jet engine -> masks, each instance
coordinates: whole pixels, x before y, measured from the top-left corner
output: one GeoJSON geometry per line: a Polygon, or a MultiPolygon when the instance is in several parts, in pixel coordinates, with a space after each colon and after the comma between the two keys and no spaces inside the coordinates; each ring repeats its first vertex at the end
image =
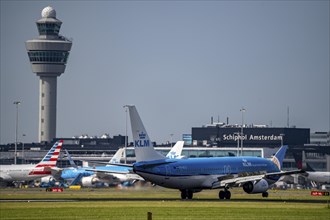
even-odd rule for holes
{"type": "Polygon", "coordinates": [[[54,176],[44,176],[46,177],[42,177],[40,181],[42,183],[43,183],[47,184],[52,182],[55,181],[53,177],[54,176]]]}
{"type": "Polygon", "coordinates": [[[82,186],[89,187],[95,186],[93,185],[97,183],[101,181],[96,177],[94,176],[89,176],[87,177],[83,177],[81,180],[81,181],[82,186]]]}
{"type": "Polygon", "coordinates": [[[263,179],[262,179],[256,183],[250,182],[252,181],[244,183],[243,188],[244,191],[249,194],[262,193],[266,192],[269,188],[269,185],[267,181],[263,179]]]}

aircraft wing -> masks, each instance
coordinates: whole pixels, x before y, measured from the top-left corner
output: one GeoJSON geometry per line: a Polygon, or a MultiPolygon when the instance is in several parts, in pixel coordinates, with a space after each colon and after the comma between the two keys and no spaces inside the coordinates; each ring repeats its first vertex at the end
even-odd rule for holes
{"type": "Polygon", "coordinates": [[[118,174],[125,175],[127,179],[134,180],[145,180],[142,177],[136,174],[132,171],[126,170],[128,171],[119,171],[109,170],[91,169],[86,169],[86,171],[91,171],[95,172],[98,177],[102,178],[102,179],[110,176],[115,177],[117,173],[118,174]]]}
{"type": "Polygon", "coordinates": [[[109,170],[93,169],[84,169],[87,171],[91,171],[96,173],[100,173],[115,174],[128,174],[132,172],[127,171],[119,171],[109,170]]]}
{"type": "Polygon", "coordinates": [[[116,163],[113,163],[100,161],[84,160],[85,161],[89,163],[96,164],[101,164],[110,165],[110,166],[112,165],[117,166],[128,167],[132,168],[133,166],[133,164],[116,163]]]}
{"type": "Polygon", "coordinates": [[[240,186],[245,183],[248,182],[257,182],[261,180],[262,179],[270,179],[279,177],[285,175],[289,175],[294,174],[303,173],[306,171],[300,170],[294,170],[292,171],[283,171],[271,173],[259,174],[247,174],[244,176],[235,177],[232,175],[228,175],[219,177],[217,181],[213,183],[212,188],[221,188],[229,186],[235,187],[236,186],[240,186]]]}
{"type": "Polygon", "coordinates": [[[271,173],[264,174],[267,176],[265,177],[280,176],[295,174],[304,173],[306,172],[303,170],[294,170],[290,171],[283,171],[271,173]]]}

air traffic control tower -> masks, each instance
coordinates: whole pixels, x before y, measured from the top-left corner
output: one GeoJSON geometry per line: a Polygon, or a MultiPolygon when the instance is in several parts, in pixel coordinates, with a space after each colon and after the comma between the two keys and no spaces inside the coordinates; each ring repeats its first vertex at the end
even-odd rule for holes
{"type": "Polygon", "coordinates": [[[56,12],[52,7],[48,6],[41,11],[42,18],[36,22],[39,33],[39,37],[36,39],[26,41],[26,47],[32,67],[32,72],[36,73],[39,78],[39,124],[39,142],[43,142],[45,141],[49,142],[56,137],[56,127],[57,77],[64,73],[70,50],[73,42],[59,34],[59,33],[62,22],[56,18],[56,12]]]}

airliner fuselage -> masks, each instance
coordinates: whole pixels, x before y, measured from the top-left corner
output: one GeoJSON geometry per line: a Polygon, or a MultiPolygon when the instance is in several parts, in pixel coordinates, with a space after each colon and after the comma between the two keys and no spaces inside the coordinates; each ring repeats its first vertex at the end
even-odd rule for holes
{"type": "MultiPolygon", "coordinates": [[[[278,167],[271,161],[267,159],[254,157],[220,157],[218,158],[196,158],[167,160],[159,160],[147,162],[139,162],[134,165],[134,171],[149,181],[158,185],[169,188],[182,189],[208,189],[217,188],[218,179],[227,178],[241,177],[245,176],[279,172],[278,167]]],[[[276,182],[278,178],[273,179],[266,179],[269,184],[276,182]]]]}

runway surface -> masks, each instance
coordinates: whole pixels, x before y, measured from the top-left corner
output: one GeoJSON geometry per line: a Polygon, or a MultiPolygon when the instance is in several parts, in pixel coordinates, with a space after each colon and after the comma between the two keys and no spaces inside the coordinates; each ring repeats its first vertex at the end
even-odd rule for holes
{"type": "Polygon", "coordinates": [[[228,200],[210,199],[199,199],[185,200],[170,198],[115,198],[91,198],[59,199],[55,199],[51,198],[47,199],[43,198],[44,199],[0,199],[0,202],[86,202],[91,201],[95,202],[118,201],[125,201],[132,202],[137,201],[135,202],[152,201],[158,202],[161,201],[178,201],[187,202],[185,201],[194,202],[233,202],[231,203],[240,202],[259,202],[266,203],[270,202],[283,203],[303,203],[322,204],[327,203],[327,200],[308,200],[304,199],[298,200],[297,199],[291,200],[268,199],[232,199],[228,200]]]}

